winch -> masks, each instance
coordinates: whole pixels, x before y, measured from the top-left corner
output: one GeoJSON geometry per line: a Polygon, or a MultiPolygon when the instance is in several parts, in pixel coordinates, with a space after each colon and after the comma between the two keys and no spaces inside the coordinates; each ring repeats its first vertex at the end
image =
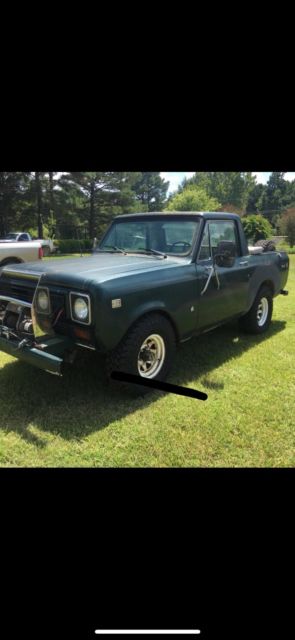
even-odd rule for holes
{"type": "Polygon", "coordinates": [[[0,334],[2,333],[9,337],[22,340],[24,338],[28,338],[33,339],[34,337],[33,323],[30,309],[10,302],[4,304],[2,301],[0,309],[0,334]]]}
{"type": "Polygon", "coordinates": [[[24,334],[31,334],[33,337],[33,323],[31,318],[26,317],[18,323],[18,329],[19,333],[24,334]]]}

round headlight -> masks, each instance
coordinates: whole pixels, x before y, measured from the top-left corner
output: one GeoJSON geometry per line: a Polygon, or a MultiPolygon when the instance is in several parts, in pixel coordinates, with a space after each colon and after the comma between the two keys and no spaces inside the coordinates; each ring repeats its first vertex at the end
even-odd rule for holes
{"type": "Polygon", "coordinates": [[[79,297],[75,299],[74,304],[74,313],[77,318],[82,321],[87,319],[88,315],[88,305],[86,300],[82,298],[79,297]]]}
{"type": "Polygon", "coordinates": [[[38,308],[44,312],[48,311],[49,309],[49,298],[47,292],[44,290],[42,290],[38,292],[37,297],[37,302],[38,308]]]}

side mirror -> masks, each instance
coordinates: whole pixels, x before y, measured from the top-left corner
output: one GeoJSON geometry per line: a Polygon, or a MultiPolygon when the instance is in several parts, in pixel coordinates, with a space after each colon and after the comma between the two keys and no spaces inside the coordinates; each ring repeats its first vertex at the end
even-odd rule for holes
{"type": "Polygon", "coordinates": [[[221,241],[217,246],[216,253],[214,257],[214,262],[217,266],[229,268],[233,266],[235,261],[236,255],[236,246],[234,242],[230,241],[221,241]]]}

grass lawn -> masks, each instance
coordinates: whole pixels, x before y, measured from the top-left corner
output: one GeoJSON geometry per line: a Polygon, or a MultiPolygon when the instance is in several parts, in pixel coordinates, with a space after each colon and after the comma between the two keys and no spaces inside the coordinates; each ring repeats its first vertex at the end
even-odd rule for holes
{"type": "Polygon", "coordinates": [[[86,252],[81,255],[81,253],[63,254],[54,255],[42,258],[44,259],[42,260],[51,260],[66,259],[75,257],[87,257],[93,254],[89,253],[86,253],[86,252]]]}
{"type": "Polygon", "coordinates": [[[0,466],[131,466],[264,467],[278,467],[294,466],[295,384],[294,368],[295,358],[295,256],[290,255],[290,273],[288,283],[289,297],[280,296],[275,299],[273,321],[270,331],[263,337],[244,335],[235,322],[181,345],[169,381],[208,392],[208,400],[205,402],[155,391],[145,398],[132,399],[116,391],[112,391],[105,385],[101,361],[95,354],[83,355],[63,378],[52,376],[18,361],[0,352],[0,466]]]}

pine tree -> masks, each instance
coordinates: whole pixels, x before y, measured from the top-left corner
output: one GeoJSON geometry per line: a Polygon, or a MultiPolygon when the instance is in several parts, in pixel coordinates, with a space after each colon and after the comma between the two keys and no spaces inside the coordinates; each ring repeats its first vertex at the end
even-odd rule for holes
{"type": "Polygon", "coordinates": [[[138,175],[138,179],[134,183],[132,188],[136,195],[136,199],[140,206],[142,211],[162,211],[166,203],[167,195],[167,191],[170,184],[161,177],[159,172],[143,172],[138,175]]]}
{"type": "Polygon", "coordinates": [[[26,191],[26,184],[28,180],[28,174],[21,172],[0,172],[0,234],[3,238],[9,231],[13,231],[16,229],[15,225],[19,223],[21,207],[23,198],[26,191]]]}
{"type": "Polygon", "coordinates": [[[258,203],[261,213],[274,225],[278,219],[278,218],[288,203],[288,188],[286,180],[284,178],[285,172],[272,172],[270,176],[265,189],[258,203]]]}
{"type": "Polygon", "coordinates": [[[81,206],[80,217],[87,222],[89,238],[94,238],[101,224],[105,224],[116,214],[132,211],[135,199],[135,195],[132,189],[132,177],[126,172],[73,172],[63,177],[63,185],[67,184],[75,189],[80,198],[81,206]]]}

